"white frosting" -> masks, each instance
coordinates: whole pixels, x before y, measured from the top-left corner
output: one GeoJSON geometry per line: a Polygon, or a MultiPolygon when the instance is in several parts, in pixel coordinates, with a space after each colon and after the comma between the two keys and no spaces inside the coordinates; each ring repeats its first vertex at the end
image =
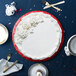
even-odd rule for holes
{"type": "Polygon", "coordinates": [[[6,27],[2,24],[0,24],[0,45],[6,42],[8,38],[8,31],[6,27]]]}
{"type": "Polygon", "coordinates": [[[41,72],[37,72],[37,76],[42,76],[42,73],[41,72]]]}
{"type": "Polygon", "coordinates": [[[14,15],[15,11],[17,10],[15,6],[15,2],[12,2],[11,5],[6,4],[6,6],[5,4],[6,8],[5,12],[7,16],[11,16],[14,15]]]}
{"type": "Polygon", "coordinates": [[[55,19],[49,15],[47,14],[45,14],[41,12],[35,12],[37,13],[32,13],[22,18],[21,22],[20,22],[16,28],[16,31],[14,37],[15,43],[17,46],[20,52],[22,52],[24,55],[33,59],[44,59],[51,56],[56,52],[57,52],[58,49],[62,38],[62,31],[59,25],[55,19]]]}
{"type": "Polygon", "coordinates": [[[64,47],[65,53],[67,56],[70,56],[71,54],[68,48],[67,47],[67,46],[64,47]]]}
{"type": "Polygon", "coordinates": [[[4,41],[5,37],[6,37],[6,33],[5,29],[1,26],[0,27],[0,42],[4,41]]]}

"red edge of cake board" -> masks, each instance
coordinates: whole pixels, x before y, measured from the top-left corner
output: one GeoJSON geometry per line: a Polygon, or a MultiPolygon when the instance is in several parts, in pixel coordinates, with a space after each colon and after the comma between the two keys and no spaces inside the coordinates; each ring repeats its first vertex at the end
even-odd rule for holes
{"type": "Polygon", "coordinates": [[[24,58],[30,61],[39,62],[46,61],[52,58],[56,55],[57,55],[57,54],[60,50],[64,41],[64,32],[61,24],[57,18],[51,14],[45,11],[32,11],[30,12],[29,12],[25,14],[21,17],[19,18],[15,25],[13,29],[12,38],[13,44],[17,52],[24,58]],[[40,60],[38,59],[39,60],[35,60],[31,58],[25,56],[19,51],[17,46],[16,45],[14,41],[14,36],[16,28],[18,24],[24,16],[25,16],[31,13],[35,13],[36,12],[42,12],[46,14],[51,15],[58,23],[62,31],[62,39],[58,50],[56,51],[58,52],[56,52],[50,57],[40,60]]]}

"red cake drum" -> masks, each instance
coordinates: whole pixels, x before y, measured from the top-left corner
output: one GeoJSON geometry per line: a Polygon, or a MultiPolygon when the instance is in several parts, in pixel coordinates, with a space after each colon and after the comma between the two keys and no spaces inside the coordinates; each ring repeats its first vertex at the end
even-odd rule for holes
{"type": "Polygon", "coordinates": [[[16,23],[13,29],[12,38],[14,46],[17,51],[20,55],[26,59],[33,61],[45,61],[51,58],[56,55],[56,54],[60,49],[62,45],[64,39],[63,36],[63,31],[62,27],[60,23],[57,19],[57,18],[47,12],[41,11],[34,11],[30,12],[24,15],[20,18],[19,19],[16,23]]]}

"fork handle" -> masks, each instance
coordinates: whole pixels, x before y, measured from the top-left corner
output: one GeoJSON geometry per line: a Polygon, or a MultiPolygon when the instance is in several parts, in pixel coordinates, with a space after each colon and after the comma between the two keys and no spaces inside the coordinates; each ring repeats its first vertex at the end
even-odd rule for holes
{"type": "Polygon", "coordinates": [[[58,5],[65,3],[65,1],[63,1],[53,4],[51,4],[55,6],[58,5]]]}
{"type": "Polygon", "coordinates": [[[50,7],[52,7],[58,11],[61,11],[61,9],[57,7],[53,6],[50,7]]]}
{"type": "Polygon", "coordinates": [[[4,66],[4,67],[3,71],[4,70],[8,67],[6,67],[8,64],[8,60],[7,60],[4,66]]]}
{"type": "Polygon", "coordinates": [[[7,60],[5,65],[8,65],[8,60],[7,60]]]}

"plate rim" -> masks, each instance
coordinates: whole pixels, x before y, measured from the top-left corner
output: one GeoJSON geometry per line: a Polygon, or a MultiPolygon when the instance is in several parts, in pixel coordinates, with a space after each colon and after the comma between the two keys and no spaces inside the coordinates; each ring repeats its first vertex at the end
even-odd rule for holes
{"type": "Polygon", "coordinates": [[[53,57],[57,55],[57,54],[60,50],[63,44],[64,40],[64,32],[61,24],[57,18],[53,15],[45,11],[41,11],[37,10],[39,11],[32,11],[25,14],[18,19],[14,26],[12,34],[12,41],[15,48],[18,53],[24,58],[30,61],[39,62],[46,61],[53,58],[53,57]],[[41,12],[45,14],[47,14],[54,18],[56,20],[60,27],[62,31],[62,37],[61,42],[57,51],[57,52],[54,53],[51,57],[47,57],[47,58],[41,60],[39,59],[35,60],[37,59],[33,59],[23,55],[19,50],[14,41],[14,36],[16,29],[16,28],[18,24],[24,16],[29,15],[27,14],[35,13],[36,12],[41,12]]]}

